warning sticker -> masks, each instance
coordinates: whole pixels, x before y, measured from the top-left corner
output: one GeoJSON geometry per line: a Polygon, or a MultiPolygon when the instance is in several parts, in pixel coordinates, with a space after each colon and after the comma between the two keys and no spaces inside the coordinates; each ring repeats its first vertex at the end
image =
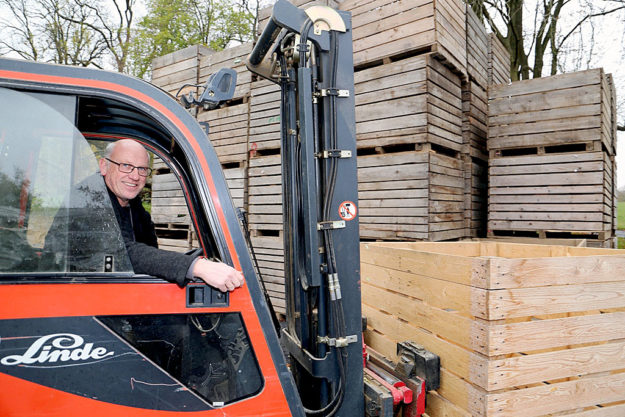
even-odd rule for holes
{"type": "Polygon", "coordinates": [[[357,208],[355,204],[353,202],[349,201],[345,201],[340,204],[338,212],[341,219],[346,220],[344,221],[349,221],[353,220],[356,216],[357,212],[357,208]]]}

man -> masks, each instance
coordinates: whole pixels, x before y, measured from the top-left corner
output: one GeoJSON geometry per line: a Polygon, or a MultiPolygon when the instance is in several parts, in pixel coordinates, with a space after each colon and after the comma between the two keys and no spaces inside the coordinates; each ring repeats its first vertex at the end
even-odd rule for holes
{"type": "Polygon", "coordinates": [[[114,209],[134,272],[161,277],[182,286],[192,277],[198,277],[208,284],[224,292],[233,290],[243,285],[244,279],[242,273],[225,264],[182,254],[158,249],[154,227],[149,214],[144,209],[138,196],[145,184],[149,170],[148,166],[149,159],[148,154],[144,147],[136,141],[125,139],[113,143],[108,146],[104,156],[99,162],[100,172],[108,189],[114,209]]]}

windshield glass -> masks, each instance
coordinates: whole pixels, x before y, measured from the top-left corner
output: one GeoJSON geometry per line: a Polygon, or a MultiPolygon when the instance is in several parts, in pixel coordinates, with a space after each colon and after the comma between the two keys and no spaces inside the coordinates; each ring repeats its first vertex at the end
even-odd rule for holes
{"type": "Polygon", "coordinates": [[[121,234],[93,151],[85,139],[67,117],[31,95],[0,87],[0,274],[60,272],[90,272],[132,272],[121,234]]]}

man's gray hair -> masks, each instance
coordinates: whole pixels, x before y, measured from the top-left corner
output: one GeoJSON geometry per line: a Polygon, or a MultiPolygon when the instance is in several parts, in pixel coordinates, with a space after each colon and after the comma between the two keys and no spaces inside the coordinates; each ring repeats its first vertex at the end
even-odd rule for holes
{"type": "Polygon", "coordinates": [[[114,149],[117,142],[110,142],[106,147],[103,156],[105,158],[110,158],[112,154],[114,149]]]}

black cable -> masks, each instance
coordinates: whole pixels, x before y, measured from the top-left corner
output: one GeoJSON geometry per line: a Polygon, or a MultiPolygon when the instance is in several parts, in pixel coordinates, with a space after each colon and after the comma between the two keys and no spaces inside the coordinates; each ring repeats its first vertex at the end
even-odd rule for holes
{"type": "Polygon", "coordinates": [[[299,63],[300,67],[306,67],[307,63],[306,54],[308,51],[307,41],[308,43],[308,33],[312,25],[312,22],[309,17],[305,22],[302,28],[301,33],[300,42],[298,50],[299,54],[299,63]]]}
{"type": "Polygon", "coordinates": [[[194,84],[186,83],[181,86],[176,93],[175,96],[176,100],[178,98],[180,93],[184,88],[189,87],[194,87],[198,88],[202,86],[199,84],[194,84]]]}
{"type": "MultiPolygon", "coordinates": [[[[337,357],[337,363],[339,370],[339,385],[337,389],[335,398],[323,409],[327,416],[332,416],[338,411],[344,399],[347,367],[347,353],[344,347],[334,347],[337,357]],[[334,402],[332,409],[327,408],[334,402]]],[[[324,199],[323,210],[324,220],[329,221],[331,217],[331,205],[334,194],[338,170],[337,158],[329,158],[327,161],[324,199]]],[[[330,332],[336,340],[346,335],[346,329],[342,300],[330,298],[331,321],[333,325],[330,332]]],[[[332,149],[338,149],[337,131],[336,94],[329,95],[330,135],[327,145],[332,149]]],[[[327,260],[327,274],[331,276],[337,274],[336,258],[331,230],[325,230],[323,234],[327,260]]],[[[330,32],[331,50],[331,76],[329,88],[333,90],[337,89],[336,82],[338,63],[338,46],[335,32],[330,32]]]]}

